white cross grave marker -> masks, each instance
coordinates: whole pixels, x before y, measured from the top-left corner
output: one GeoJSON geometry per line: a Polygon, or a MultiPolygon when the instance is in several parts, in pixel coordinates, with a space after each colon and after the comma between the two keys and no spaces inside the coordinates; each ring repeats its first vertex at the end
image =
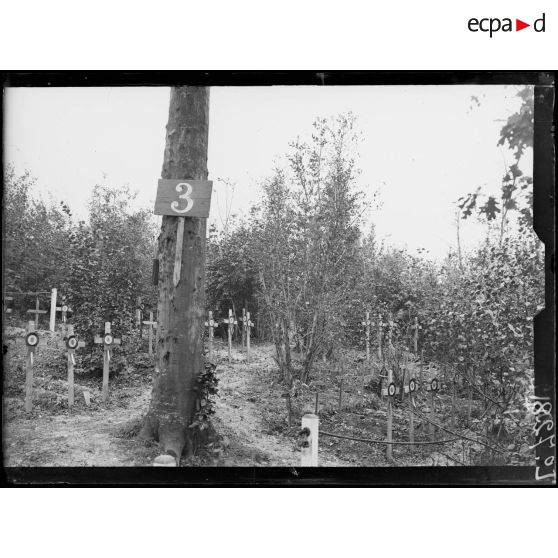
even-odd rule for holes
{"type": "Polygon", "coordinates": [[[113,345],[121,345],[121,339],[114,338],[111,333],[111,322],[105,322],[105,332],[103,337],[96,335],[94,339],[94,344],[103,344],[104,348],[103,374],[102,397],[103,402],[107,402],[108,398],[109,367],[113,345]]]}
{"type": "Polygon", "coordinates": [[[254,327],[254,323],[251,321],[250,316],[250,312],[246,312],[246,342],[247,356],[247,360],[249,359],[250,353],[251,328],[254,327]]]}
{"type": "Polygon", "coordinates": [[[157,328],[157,323],[153,318],[153,313],[151,310],[149,313],[149,320],[143,321],[142,323],[149,326],[149,344],[148,351],[149,355],[153,355],[153,350],[152,346],[153,342],[153,328],[157,328]]]}
{"type": "MultiPolygon", "coordinates": [[[[387,386],[381,390],[383,396],[388,396],[387,417],[387,441],[392,443],[393,411],[393,400],[395,396],[400,393],[400,390],[393,381],[393,373],[390,367],[388,370],[388,379],[387,386]]],[[[390,461],[392,458],[392,444],[388,443],[386,450],[386,456],[390,461]]]]}
{"type": "Polygon", "coordinates": [[[74,329],[73,325],[68,325],[67,331],[68,335],[66,339],[67,355],[68,381],[68,404],[71,408],[74,404],[74,377],[75,355],[76,348],[77,349],[85,347],[85,342],[78,339],[74,334],[74,329]]]}
{"type": "Polygon", "coordinates": [[[435,422],[435,402],[434,398],[436,393],[440,388],[440,383],[437,378],[433,378],[427,386],[426,389],[430,394],[430,420],[429,427],[431,438],[434,442],[435,434],[435,428],[433,422],[435,422]]]}
{"type": "Polygon", "coordinates": [[[62,306],[56,307],[56,311],[61,313],[61,319],[63,330],[65,329],[67,321],[67,313],[73,311],[68,306],[65,301],[63,296],[62,302],[62,306]]]}
{"type": "Polygon", "coordinates": [[[27,325],[27,332],[24,340],[22,339],[17,341],[24,341],[27,347],[26,372],[26,384],[25,407],[25,412],[31,412],[33,407],[33,379],[34,356],[39,346],[46,345],[46,340],[40,338],[39,334],[36,329],[32,320],[30,320],[27,325]]]}
{"type": "Polygon", "coordinates": [[[37,296],[36,300],[36,304],[35,309],[26,310],[28,314],[29,313],[35,314],[35,330],[38,330],[38,323],[39,315],[41,314],[45,314],[48,312],[45,310],[41,310],[39,309],[40,303],[39,304],[39,299],[37,296]]]}
{"type": "Polygon", "coordinates": [[[228,357],[229,363],[231,362],[232,340],[232,333],[234,325],[237,325],[237,320],[233,316],[232,310],[229,308],[229,315],[228,319],[224,319],[222,324],[228,324],[228,357]]]}

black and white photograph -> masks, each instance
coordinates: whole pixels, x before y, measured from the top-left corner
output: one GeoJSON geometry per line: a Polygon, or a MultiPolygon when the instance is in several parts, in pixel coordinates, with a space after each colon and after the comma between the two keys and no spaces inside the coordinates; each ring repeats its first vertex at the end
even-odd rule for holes
{"type": "Polygon", "coordinates": [[[248,86],[231,75],[208,85],[187,77],[176,85],[113,83],[108,85],[39,83],[26,86],[7,80],[3,92],[3,467],[24,476],[62,468],[80,468],[80,479],[95,479],[95,470],[169,467],[193,472],[225,469],[224,476],[248,468],[255,477],[272,468],[349,478],[379,469],[395,483],[400,470],[415,480],[424,468],[439,475],[483,469],[483,478],[514,479],[514,471],[529,471],[527,478],[555,482],[554,443],[547,439],[554,427],[553,373],[536,353],[551,349],[555,340],[535,341],[537,317],[555,311],[545,307],[545,245],[536,230],[537,102],[540,81],[527,79],[446,79],[419,84],[410,77],[336,81],[318,73],[314,83],[286,83],[262,72],[248,86]]]}

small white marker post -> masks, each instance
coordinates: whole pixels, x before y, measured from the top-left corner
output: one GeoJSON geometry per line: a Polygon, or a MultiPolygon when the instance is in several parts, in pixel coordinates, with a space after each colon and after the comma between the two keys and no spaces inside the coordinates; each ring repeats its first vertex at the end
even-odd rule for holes
{"type": "Polygon", "coordinates": [[[77,349],[85,347],[85,341],[79,341],[74,334],[74,329],[72,325],[68,325],[68,336],[66,340],[67,354],[68,382],[68,404],[71,408],[74,404],[74,377],[75,355],[76,348],[77,349]]]}
{"type": "MultiPolygon", "coordinates": [[[[387,442],[391,442],[392,442],[393,412],[393,398],[401,392],[393,381],[393,373],[390,367],[388,369],[388,383],[387,387],[382,389],[382,396],[388,396],[387,415],[387,442]]],[[[388,460],[392,460],[392,444],[388,443],[386,449],[386,456],[388,460]]]]}
{"type": "Polygon", "coordinates": [[[45,314],[48,312],[45,310],[41,310],[39,309],[40,303],[39,304],[39,299],[37,296],[36,301],[36,305],[35,309],[26,310],[28,314],[29,313],[35,314],[35,325],[34,329],[38,331],[38,323],[39,315],[41,314],[45,314]]]}
{"type": "Polygon", "coordinates": [[[370,359],[370,327],[371,323],[370,318],[370,313],[366,311],[365,321],[361,322],[361,325],[365,327],[365,335],[366,341],[365,339],[366,347],[366,357],[367,363],[370,359]]]}
{"type": "Polygon", "coordinates": [[[57,291],[56,287],[51,290],[51,298],[50,315],[50,319],[49,328],[51,332],[55,332],[56,311],[57,291]]]}
{"type": "Polygon", "coordinates": [[[94,339],[95,344],[104,344],[103,380],[102,389],[102,399],[105,404],[108,399],[109,368],[109,365],[111,356],[112,346],[121,344],[121,340],[113,337],[111,333],[111,322],[105,322],[105,333],[103,337],[97,335],[94,339]]]}
{"type": "Polygon", "coordinates": [[[142,323],[149,326],[148,349],[148,354],[151,355],[153,354],[153,327],[157,328],[157,322],[153,320],[153,313],[151,310],[149,313],[149,320],[147,321],[143,321],[142,323]]]}
{"type": "Polygon", "coordinates": [[[213,358],[212,357],[212,349],[215,323],[213,319],[213,315],[212,311],[209,311],[208,316],[208,321],[205,322],[205,326],[209,328],[208,339],[209,350],[208,355],[209,359],[213,358]]]}
{"type": "Polygon", "coordinates": [[[435,394],[439,389],[439,382],[435,377],[427,387],[427,391],[431,392],[430,393],[430,420],[433,421],[429,423],[429,430],[432,442],[435,438],[435,427],[433,423],[435,420],[435,406],[434,408],[435,399],[434,401],[435,394]]]}
{"type": "Polygon", "coordinates": [[[301,466],[310,466],[314,467],[318,466],[318,446],[319,424],[319,418],[317,415],[309,413],[304,415],[302,418],[302,428],[300,433],[301,439],[301,466]]]}
{"type": "Polygon", "coordinates": [[[247,356],[247,360],[249,360],[250,356],[250,351],[251,333],[251,329],[254,325],[250,318],[250,312],[246,312],[246,344],[247,356]]]}

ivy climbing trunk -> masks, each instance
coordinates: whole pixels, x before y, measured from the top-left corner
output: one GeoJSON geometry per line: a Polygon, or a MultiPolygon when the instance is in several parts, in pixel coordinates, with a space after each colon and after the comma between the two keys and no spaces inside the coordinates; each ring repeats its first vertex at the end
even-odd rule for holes
{"type": "MultiPolygon", "coordinates": [[[[203,368],[203,341],[206,219],[185,217],[179,282],[175,285],[173,279],[179,217],[163,216],[161,231],[158,242],[159,276],[158,324],[159,338],[157,349],[157,360],[151,404],[140,435],[143,439],[154,439],[159,441],[165,453],[172,455],[179,459],[189,439],[188,428],[195,412],[197,379],[203,368]]],[[[209,114],[209,89],[204,87],[181,87],[171,89],[162,179],[207,180],[207,157],[209,114]]]]}

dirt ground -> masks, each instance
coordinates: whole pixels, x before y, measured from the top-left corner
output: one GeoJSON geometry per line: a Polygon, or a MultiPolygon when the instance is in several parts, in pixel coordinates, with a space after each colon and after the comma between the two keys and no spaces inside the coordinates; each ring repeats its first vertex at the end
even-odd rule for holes
{"type": "MultiPolygon", "coordinates": [[[[366,386],[371,374],[358,355],[347,355],[342,371],[336,363],[320,363],[318,376],[307,386],[301,384],[292,399],[292,419],[289,425],[284,388],[278,380],[272,344],[256,344],[252,347],[249,362],[240,347],[234,347],[230,364],[225,346],[217,340],[213,358],[219,383],[213,422],[219,440],[213,448],[201,450],[193,457],[182,460],[181,465],[226,466],[298,466],[300,462],[299,433],[301,416],[306,412],[315,412],[317,391],[321,431],[384,441],[386,434],[386,404],[366,386]]],[[[101,404],[101,378],[76,374],[76,406],[68,409],[64,354],[58,334],[40,333],[48,341],[36,357],[34,405],[33,413],[25,414],[23,406],[25,378],[24,369],[25,345],[17,340],[24,332],[13,327],[8,336],[8,352],[4,375],[3,444],[4,466],[149,466],[160,452],[157,443],[139,441],[136,436],[148,407],[151,394],[151,373],[130,373],[111,376],[109,404],[101,404]],[[86,407],[83,391],[89,391],[91,404],[86,407]]],[[[320,440],[319,466],[369,466],[458,465],[467,457],[460,442],[439,446],[394,446],[392,461],[386,459],[386,446],[323,436],[320,440]]],[[[403,405],[395,404],[393,440],[408,441],[409,413],[403,405]]],[[[414,419],[415,441],[429,439],[426,422],[414,419]]],[[[442,431],[438,438],[448,438],[442,431]]],[[[478,445],[473,451],[483,451],[478,445]]]]}

